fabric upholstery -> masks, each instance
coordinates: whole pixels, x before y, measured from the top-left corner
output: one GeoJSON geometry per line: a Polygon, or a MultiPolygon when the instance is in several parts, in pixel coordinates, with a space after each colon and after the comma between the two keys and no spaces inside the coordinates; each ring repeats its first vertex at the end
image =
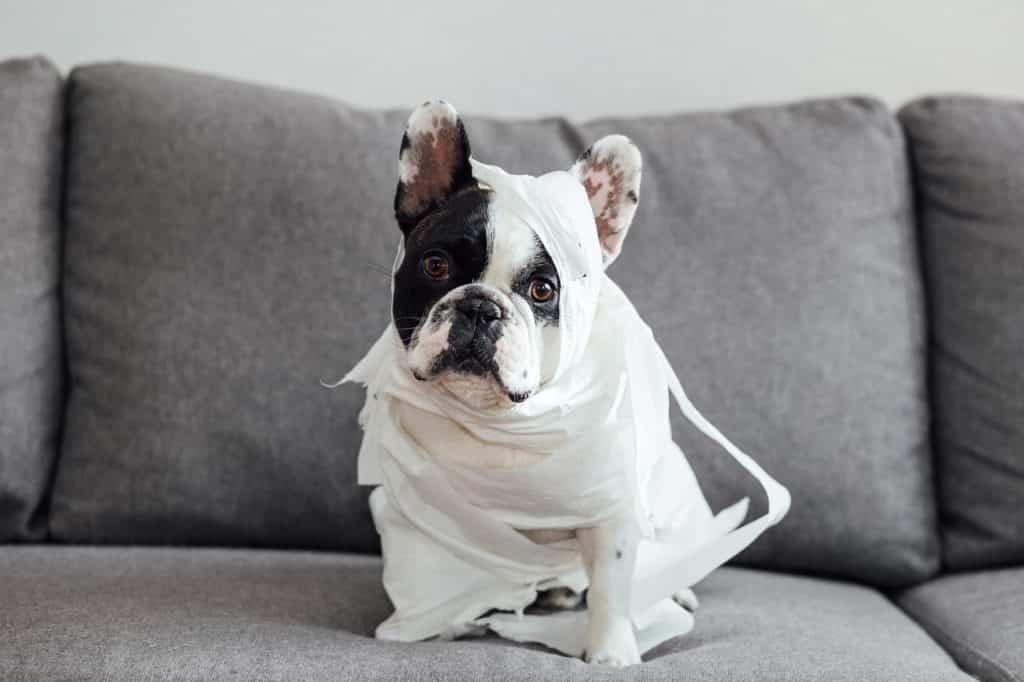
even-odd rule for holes
{"type": "Polygon", "coordinates": [[[0,542],[42,538],[47,526],[41,512],[58,447],[62,402],[62,358],[59,307],[60,212],[63,123],[63,90],[61,77],[53,65],[41,57],[0,62],[0,542]]]}
{"type": "Polygon", "coordinates": [[[1024,568],[1014,568],[944,576],[908,591],[900,597],[899,604],[951,653],[961,667],[982,680],[996,682],[1019,682],[1024,679],[1024,568]]]}
{"type": "Polygon", "coordinates": [[[866,587],[738,569],[723,569],[696,589],[701,601],[695,632],[654,649],[644,664],[618,672],[592,666],[534,646],[518,646],[493,638],[455,642],[391,643],[370,639],[374,627],[389,611],[380,581],[380,560],[372,557],[315,553],[238,550],[46,547],[0,547],[0,633],[0,678],[22,680],[84,678],[148,680],[158,679],[447,680],[667,680],[690,679],[741,680],[968,680],[947,656],[920,628],[881,595],[866,587]]]}
{"type": "Polygon", "coordinates": [[[911,144],[919,201],[922,245],[930,308],[934,422],[944,560],[951,569],[964,570],[1024,563],[1024,296],[1024,103],[960,97],[926,99],[910,104],[899,114],[911,144]]]}
{"type": "MultiPolygon", "coordinates": [[[[368,113],[313,97],[158,68],[116,64],[80,68],[71,75],[66,315],[71,387],[67,434],[53,501],[52,532],[60,540],[78,542],[220,544],[365,550],[377,546],[363,491],[354,486],[360,392],[355,386],[327,392],[317,380],[340,378],[383,329],[388,309],[388,270],[399,233],[391,215],[397,152],[406,113],[368,113]]],[[[648,319],[700,409],[794,492],[793,511],[744,558],[749,564],[824,572],[892,586],[926,578],[936,567],[937,549],[925,429],[922,321],[902,135],[891,116],[876,102],[849,99],[719,114],[599,121],[579,126],[557,119],[515,122],[468,118],[467,125],[475,156],[513,171],[538,172],[567,166],[590,140],[613,130],[634,136],[647,162],[637,219],[613,274],[648,319]]],[[[680,437],[715,504],[729,503],[755,486],[708,442],[681,429],[680,437]]]]}
{"type": "Polygon", "coordinates": [[[65,316],[71,382],[66,437],[52,507],[52,533],[57,539],[113,542],[234,544],[372,549],[377,544],[363,491],[354,484],[358,396],[327,391],[317,382],[340,375],[377,335],[385,322],[387,279],[378,269],[387,264],[394,234],[385,229],[398,117],[364,115],[325,101],[160,69],[113,66],[76,69],[70,76],[70,130],[65,316]]]}
{"type": "MultiPolygon", "coordinates": [[[[927,427],[922,289],[916,251],[909,177],[901,131],[883,104],[856,98],[660,119],[608,120],[586,127],[586,139],[614,131],[630,135],[644,152],[644,172],[638,216],[612,273],[653,328],[692,399],[713,423],[794,493],[788,518],[761,538],[741,559],[751,565],[827,573],[887,586],[921,580],[937,570],[937,546],[927,427]]],[[[765,508],[758,487],[712,443],[675,415],[677,433],[712,504],[725,505],[743,489],[765,508]]]]}
{"type": "MultiPolygon", "coordinates": [[[[95,542],[258,545],[366,550],[377,546],[364,491],[355,485],[355,453],[361,435],[355,419],[363,398],[355,388],[330,392],[318,382],[343,375],[379,335],[388,316],[388,273],[399,231],[391,214],[397,152],[406,114],[365,114],[330,101],[163,69],[114,65],[75,69],[71,76],[66,315],[71,385],[67,432],[53,504],[52,531],[57,539],[95,542]]],[[[530,149],[542,153],[560,138],[557,123],[529,126],[530,149]]],[[[477,130],[481,139],[496,138],[508,126],[499,123],[477,130]]]]}

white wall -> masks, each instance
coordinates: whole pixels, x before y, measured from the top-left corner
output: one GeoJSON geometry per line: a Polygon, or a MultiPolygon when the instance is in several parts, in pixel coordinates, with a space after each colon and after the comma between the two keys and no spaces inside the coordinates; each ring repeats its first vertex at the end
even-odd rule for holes
{"type": "Polygon", "coordinates": [[[433,0],[405,3],[365,0],[357,2],[238,0],[133,0],[0,0],[0,56],[43,52],[63,68],[93,60],[124,59],[167,64],[328,94],[358,105],[407,108],[428,97],[441,96],[468,112],[507,115],[566,114],[576,117],[714,108],[848,92],[875,94],[896,105],[919,93],[961,91],[1024,97],[1024,3],[1020,0],[714,0],[677,2],[552,0],[499,3],[486,0],[433,0]]]}

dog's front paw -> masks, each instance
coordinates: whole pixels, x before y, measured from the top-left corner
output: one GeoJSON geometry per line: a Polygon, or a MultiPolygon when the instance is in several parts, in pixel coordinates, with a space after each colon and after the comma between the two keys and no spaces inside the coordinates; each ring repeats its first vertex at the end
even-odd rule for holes
{"type": "Polygon", "coordinates": [[[630,665],[639,664],[641,660],[635,635],[631,622],[627,619],[623,618],[608,624],[608,626],[590,634],[583,658],[586,662],[615,667],[624,667],[630,665]]]}
{"type": "Polygon", "coordinates": [[[485,635],[488,629],[488,626],[470,622],[457,625],[450,625],[438,635],[439,640],[450,641],[466,637],[479,637],[485,635]]]}

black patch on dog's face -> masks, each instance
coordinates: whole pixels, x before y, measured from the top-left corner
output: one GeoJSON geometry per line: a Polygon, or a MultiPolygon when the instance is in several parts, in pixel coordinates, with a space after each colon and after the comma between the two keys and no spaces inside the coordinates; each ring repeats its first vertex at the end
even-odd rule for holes
{"type": "Polygon", "coordinates": [[[536,253],[532,261],[517,274],[512,284],[512,291],[521,296],[531,305],[536,320],[540,323],[557,323],[559,318],[560,280],[552,259],[547,251],[538,238],[534,237],[536,253]],[[539,278],[546,280],[555,288],[556,294],[550,301],[541,303],[533,300],[530,295],[530,289],[533,281],[539,278]]]}
{"type": "Polygon", "coordinates": [[[436,302],[452,289],[478,280],[486,268],[488,259],[488,240],[487,235],[489,192],[474,186],[454,194],[440,207],[428,215],[406,234],[404,259],[396,273],[392,312],[396,328],[405,346],[409,347],[414,331],[436,302]],[[424,272],[422,264],[424,257],[435,252],[445,255],[449,263],[449,273],[447,279],[440,281],[432,279],[424,272]]]}
{"type": "Polygon", "coordinates": [[[499,324],[482,320],[470,320],[468,316],[460,319],[459,310],[474,307],[482,301],[493,300],[487,293],[485,288],[477,286],[470,286],[465,289],[465,295],[454,306],[458,323],[453,323],[449,331],[447,348],[435,358],[431,371],[435,374],[447,369],[451,369],[463,374],[469,374],[478,376],[497,375],[498,367],[494,359],[494,352],[499,333],[499,324]]]}

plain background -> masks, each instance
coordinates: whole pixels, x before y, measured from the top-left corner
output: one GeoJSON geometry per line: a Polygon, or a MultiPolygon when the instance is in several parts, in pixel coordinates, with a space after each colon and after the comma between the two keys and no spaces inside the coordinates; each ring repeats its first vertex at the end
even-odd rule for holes
{"type": "Polygon", "coordinates": [[[577,119],[609,114],[636,114],[729,107],[832,94],[872,94],[895,106],[921,93],[969,92],[1024,98],[1024,3],[1020,0],[678,0],[674,2],[551,0],[500,3],[486,0],[422,0],[413,2],[300,0],[285,2],[227,0],[163,2],[151,0],[0,0],[0,56],[46,54],[63,69],[88,61],[122,59],[171,65],[330,95],[359,106],[408,108],[429,97],[447,98],[465,112],[509,116],[565,114],[577,119]]]}

